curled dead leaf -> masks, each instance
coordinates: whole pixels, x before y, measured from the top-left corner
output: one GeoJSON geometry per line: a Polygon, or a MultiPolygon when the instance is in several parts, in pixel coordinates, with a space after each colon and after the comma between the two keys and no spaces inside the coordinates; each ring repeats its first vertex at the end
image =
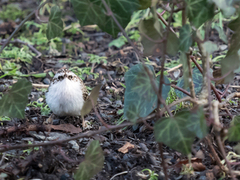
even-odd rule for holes
{"type": "Polygon", "coordinates": [[[129,150],[134,148],[134,145],[128,142],[124,145],[124,146],[118,149],[118,151],[124,153],[124,154],[128,152],[129,150]]]}

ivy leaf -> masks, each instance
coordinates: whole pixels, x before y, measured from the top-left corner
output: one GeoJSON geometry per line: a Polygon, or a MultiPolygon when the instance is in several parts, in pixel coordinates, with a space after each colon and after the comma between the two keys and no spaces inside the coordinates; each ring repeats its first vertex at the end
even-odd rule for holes
{"type": "Polygon", "coordinates": [[[58,37],[62,35],[63,27],[63,22],[61,18],[61,11],[58,6],[53,6],[51,9],[50,17],[49,18],[47,30],[46,34],[48,39],[49,40],[53,38],[58,37]]]}
{"type": "Polygon", "coordinates": [[[139,30],[141,37],[141,42],[143,46],[144,50],[143,51],[144,55],[148,56],[149,55],[162,55],[163,51],[162,53],[163,46],[162,41],[163,36],[160,32],[164,29],[163,28],[160,22],[156,21],[155,18],[151,18],[149,19],[144,19],[140,21],[139,26],[139,30]]]}
{"type": "MultiPolygon", "coordinates": [[[[192,75],[193,80],[195,93],[197,94],[201,91],[203,83],[203,79],[202,75],[198,69],[196,68],[194,68],[193,71],[193,77],[192,75]]],[[[183,77],[181,78],[180,78],[177,84],[178,87],[184,88],[184,81],[183,77]]],[[[185,97],[186,95],[182,92],[178,90],[175,90],[178,97],[179,96],[181,98],[185,97]]],[[[185,90],[190,91],[189,88],[189,87],[185,90]]]]}
{"type": "Polygon", "coordinates": [[[225,58],[221,60],[221,65],[222,75],[224,75],[230,72],[231,70],[231,72],[228,76],[224,78],[224,82],[226,83],[231,81],[233,79],[234,75],[233,71],[239,68],[240,64],[239,50],[240,48],[240,16],[238,16],[238,18],[229,23],[229,28],[233,30],[234,32],[234,34],[232,36],[229,45],[230,43],[229,49],[225,58]]]}
{"type": "Polygon", "coordinates": [[[236,142],[240,140],[240,116],[235,116],[231,123],[230,127],[228,131],[228,140],[232,142],[236,142]]]}
{"type": "Polygon", "coordinates": [[[31,82],[30,82],[25,79],[22,79],[17,82],[18,83],[13,84],[12,88],[8,93],[4,95],[0,101],[0,116],[6,116],[14,118],[24,118],[25,108],[28,102],[28,95],[31,91],[32,86],[31,82]]]}
{"type": "Polygon", "coordinates": [[[104,157],[103,152],[100,146],[99,141],[95,140],[91,142],[91,143],[89,146],[85,155],[85,159],[79,166],[79,168],[74,177],[78,180],[88,180],[98,173],[102,168],[104,163],[104,157]]]}
{"type": "Polygon", "coordinates": [[[219,38],[224,42],[227,44],[228,44],[228,40],[226,34],[224,32],[223,28],[221,27],[217,24],[215,24],[214,27],[215,31],[216,29],[219,35],[219,38]]]}
{"type": "Polygon", "coordinates": [[[187,15],[191,23],[197,28],[201,26],[204,23],[210,19],[214,17],[214,5],[213,3],[209,3],[208,0],[185,0],[187,4],[187,15]]]}
{"type": "MultiPolygon", "coordinates": [[[[120,30],[112,18],[112,17],[108,16],[107,12],[105,9],[104,5],[102,4],[101,0],[71,0],[75,14],[79,21],[82,26],[94,24],[98,24],[99,28],[108,33],[116,37],[118,33],[120,30]]],[[[123,28],[125,28],[129,22],[131,17],[132,13],[140,7],[138,0],[133,0],[129,1],[123,0],[114,1],[110,0],[106,0],[106,2],[116,18],[123,28]]]]}
{"type": "Polygon", "coordinates": [[[154,127],[154,135],[157,142],[159,142],[163,143],[171,148],[180,152],[186,155],[190,153],[191,153],[191,146],[194,141],[194,133],[191,131],[186,127],[189,121],[188,120],[190,116],[190,112],[182,112],[184,113],[179,113],[177,114],[173,117],[162,118],[162,119],[157,121],[154,127]]]}
{"type": "Polygon", "coordinates": [[[202,107],[199,107],[201,108],[197,108],[194,112],[187,111],[183,111],[178,113],[173,117],[161,118],[163,119],[158,120],[154,127],[154,133],[156,141],[159,142],[163,143],[171,148],[180,152],[186,155],[190,153],[191,153],[191,146],[194,140],[195,136],[201,138],[201,139],[207,135],[207,130],[206,121],[204,116],[204,112],[202,107]]]}
{"type": "Polygon", "coordinates": [[[203,44],[203,50],[204,52],[202,53],[206,54],[211,55],[213,52],[218,50],[218,46],[214,43],[211,41],[205,41],[203,44]]]}
{"type": "MultiPolygon", "coordinates": [[[[134,66],[127,72],[125,74],[126,89],[124,99],[124,114],[125,118],[135,123],[137,119],[141,117],[145,117],[148,115],[156,108],[157,104],[157,96],[155,92],[152,87],[150,80],[142,64],[139,64],[134,66]]],[[[170,90],[170,86],[164,85],[163,86],[162,92],[162,96],[165,100],[166,99],[170,90]]],[[[153,67],[149,65],[147,65],[148,70],[153,74],[154,80],[158,88],[159,84],[159,78],[157,79],[156,80],[155,75],[153,67]]],[[[167,85],[168,84],[170,83],[168,79],[164,76],[164,81],[167,85]]]]}
{"type": "Polygon", "coordinates": [[[81,111],[81,115],[82,117],[86,115],[91,111],[93,107],[92,104],[92,100],[93,102],[93,103],[95,106],[99,95],[99,92],[102,86],[101,84],[96,86],[95,86],[91,92],[91,93],[88,98],[85,102],[83,106],[81,111]]]}
{"type": "Polygon", "coordinates": [[[196,136],[200,139],[204,138],[208,133],[208,129],[205,116],[204,114],[203,107],[198,107],[191,110],[191,118],[189,119],[189,123],[187,125],[188,130],[192,131],[195,135],[196,136]]]}
{"type": "Polygon", "coordinates": [[[186,25],[182,26],[179,32],[180,36],[179,38],[180,40],[180,50],[183,52],[187,52],[189,51],[189,47],[191,46],[193,42],[192,37],[192,30],[190,25],[188,24],[184,24],[186,25]]]}
{"type": "Polygon", "coordinates": [[[169,31],[167,42],[167,48],[166,50],[167,54],[174,56],[176,55],[179,49],[179,40],[178,38],[173,32],[169,31]]]}
{"type": "MultiPolygon", "coordinates": [[[[183,65],[183,77],[177,82],[182,81],[184,82],[183,87],[186,88],[189,86],[189,70],[188,66],[187,57],[186,53],[185,53],[181,51],[180,52],[180,61],[183,65]]],[[[180,85],[179,83],[178,85],[180,85]]]]}

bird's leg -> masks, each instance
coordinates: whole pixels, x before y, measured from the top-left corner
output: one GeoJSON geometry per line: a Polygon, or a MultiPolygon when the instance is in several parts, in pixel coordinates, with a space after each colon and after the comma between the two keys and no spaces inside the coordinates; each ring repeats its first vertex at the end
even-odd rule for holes
{"type": "Polygon", "coordinates": [[[87,126],[86,125],[83,115],[82,117],[82,126],[83,128],[87,126]]]}

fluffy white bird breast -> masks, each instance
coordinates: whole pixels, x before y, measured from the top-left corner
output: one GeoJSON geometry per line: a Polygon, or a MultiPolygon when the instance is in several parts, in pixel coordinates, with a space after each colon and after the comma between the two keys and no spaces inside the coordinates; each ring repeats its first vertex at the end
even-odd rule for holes
{"type": "Polygon", "coordinates": [[[60,69],[54,77],[50,85],[47,93],[46,94],[46,101],[48,105],[53,112],[55,114],[59,116],[76,116],[80,115],[81,110],[85,101],[84,96],[86,89],[81,79],[78,78],[73,72],[69,71],[66,69],[60,69]]]}

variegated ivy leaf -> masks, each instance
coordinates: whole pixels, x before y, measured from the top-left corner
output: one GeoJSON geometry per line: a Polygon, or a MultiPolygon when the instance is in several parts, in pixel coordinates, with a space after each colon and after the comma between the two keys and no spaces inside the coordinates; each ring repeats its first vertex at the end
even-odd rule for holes
{"type": "MultiPolygon", "coordinates": [[[[136,122],[137,119],[141,117],[145,117],[148,115],[156,108],[157,104],[157,96],[155,92],[152,87],[150,80],[142,64],[139,64],[134,66],[127,72],[125,74],[126,89],[124,99],[124,114],[125,118],[132,122],[136,122]]],[[[157,87],[159,87],[159,77],[156,79],[153,67],[149,65],[146,65],[150,73],[152,74],[157,87]]],[[[165,100],[166,99],[170,90],[170,86],[165,84],[163,86],[162,92],[162,96],[165,100]]],[[[170,83],[168,79],[164,76],[164,83],[169,84],[170,83]]]]}
{"type": "Polygon", "coordinates": [[[47,30],[46,34],[48,39],[49,40],[53,38],[58,37],[62,35],[63,27],[63,22],[61,18],[61,11],[58,6],[53,6],[51,9],[50,17],[49,18],[47,30]]]}
{"type": "Polygon", "coordinates": [[[13,84],[12,88],[8,93],[4,95],[0,101],[0,116],[6,116],[14,118],[24,118],[25,111],[24,111],[26,106],[28,102],[28,95],[31,91],[32,86],[31,82],[30,82],[25,79],[19,79],[17,83],[13,84]]]}
{"type": "MultiPolygon", "coordinates": [[[[114,21],[112,17],[108,15],[106,10],[101,0],[71,0],[71,2],[73,6],[74,11],[81,25],[82,26],[96,24],[98,25],[100,29],[116,37],[118,33],[120,30],[114,21]]],[[[106,0],[106,2],[112,11],[115,17],[124,29],[126,27],[130,20],[132,13],[140,7],[139,1],[137,0],[125,1],[127,0],[106,0]]]]}
{"type": "Polygon", "coordinates": [[[191,153],[191,145],[193,144],[195,136],[199,136],[197,137],[202,138],[207,135],[207,129],[206,122],[202,108],[196,113],[197,112],[183,111],[178,113],[173,117],[169,117],[163,118],[157,121],[154,127],[154,133],[156,141],[159,142],[163,143],[171,148],[180,152],[186,155],[190,153],[191,153]]]}
{"type": "Polygon", "coordinates": [[[74,177],[75,177],[76,180],[88,180],[98,173],[103,167],[104,161],[104,157],[103,152],[100,146],[99,141],[95,140],[93,141],[92,141],[87,150],[85,155],[85,159],[79,166],[79,168],[74,177]]]}
{"type": "MultiPolygon", "coordinates": [[[[202,74],[200,72],[197,68],[194,68],[193,71],[193,77],[192,75],[194,86],[195,94],[201,93],[199,92],[202,90],[203,80],[202,74]]],[[[179,79],[177,85],[177,86],[183,88],[184,90],[184,79],[183,77],[179,79]]],[[[178,97],[179,96],[181,98],[185,97],[186,95],[182,92],[178,90],[175,90],[178,97]]],[[[185,90],[190,91],[189,88],[189,87],[185,90]]]]}

